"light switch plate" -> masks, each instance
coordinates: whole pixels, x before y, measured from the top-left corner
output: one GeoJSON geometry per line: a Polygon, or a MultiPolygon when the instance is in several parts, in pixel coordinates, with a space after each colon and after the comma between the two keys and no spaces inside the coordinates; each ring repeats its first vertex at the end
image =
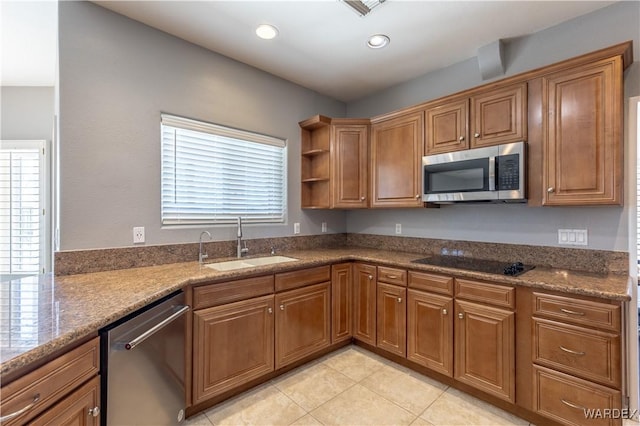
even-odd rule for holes
{"type": "Polygon", "coordinates": [[[322,233],[326,233],[327,231],[327,222],[322,222],[321,227],[321,231],[322,233]]]}
{"type": "Polygon", "coordinates": [[[398,223],[398,224],[395,225],[395,233],[397,234],[401,234],[402,232],[402,225],[398,223]]]}
{"type": "Polygon", "coordinates": [[[563,245],[588,246],[588,229],[558,229],[558,244],[563,245]]]}
{"type": "Polygon", "coordinates": [[[299,234],[300,232],[300,223],[294,223],[294,234],[299,234]]]}

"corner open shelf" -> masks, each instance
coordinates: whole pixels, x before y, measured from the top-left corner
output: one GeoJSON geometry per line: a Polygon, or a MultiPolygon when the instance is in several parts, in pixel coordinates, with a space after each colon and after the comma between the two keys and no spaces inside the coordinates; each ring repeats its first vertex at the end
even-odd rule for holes
{"type": "Polygon", "coordinates": [[[301,131],[301,150],[302,154],[301,167],[302,193],[301,198],[302,208],[317,209],[330,207],[330,151],[331,129],[331,118],[320,115],[316,115],[300,123],[301,131]]]}

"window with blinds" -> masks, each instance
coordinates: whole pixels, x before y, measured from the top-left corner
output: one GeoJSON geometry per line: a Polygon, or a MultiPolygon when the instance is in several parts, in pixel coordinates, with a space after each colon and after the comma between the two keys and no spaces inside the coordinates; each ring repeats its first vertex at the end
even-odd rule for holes
{"type": "Polygon", "coordinates": [[[0,270],[4,276],[16,276],[40,273],[44,263],[44,159],[44,141],[2,141],[0,145],[0,270]]]}
{"type": "Polygon", "coordinates": [[[163,225],[195,225],[235,223],[237,216],[250,223],[267,223],[284,222],[286,210],[286,140],[204,122],[163,114],[161,118],[162,160],[161,185],[161,213],[163,225]]]}

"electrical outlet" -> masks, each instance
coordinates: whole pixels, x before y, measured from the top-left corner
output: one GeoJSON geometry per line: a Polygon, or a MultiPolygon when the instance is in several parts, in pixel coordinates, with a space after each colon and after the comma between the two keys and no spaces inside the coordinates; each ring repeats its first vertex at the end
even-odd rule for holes
{"type": "Polygon", "coordinates": [[[144,227],[133,227],[133,242],[134,244],[143,243],[145,242],[145,232],[144,227]]]}
{"type": "Polygon", "coordinates": [[[328,232],[327,231],[327,224],[326,222],[322,222],[321,228],[321,232],[324,233],[328,232]]]}
{"type": "Polygon", "coordinates": [[[300,234],[300,223],[294,223],[294,234],[300,234]]]}
{"type": "Polygon", "coordinates": [[[401,234],[402,232],[402,225],[398,223],[398,224],[395,225],[395,233],[397,234],[401,234]]]}

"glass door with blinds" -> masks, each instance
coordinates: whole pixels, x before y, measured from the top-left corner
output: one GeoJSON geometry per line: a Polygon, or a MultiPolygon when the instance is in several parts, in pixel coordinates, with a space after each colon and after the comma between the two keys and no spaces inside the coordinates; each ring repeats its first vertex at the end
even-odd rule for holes
{"type": "Polygon", "coordinates": [[[47,214],[45,207],[47,197],[45,141],[0,141],[0,272],[3,281],[24,276],[41,274],[46,271],[47,236],[45,214],[47,214]]]}

